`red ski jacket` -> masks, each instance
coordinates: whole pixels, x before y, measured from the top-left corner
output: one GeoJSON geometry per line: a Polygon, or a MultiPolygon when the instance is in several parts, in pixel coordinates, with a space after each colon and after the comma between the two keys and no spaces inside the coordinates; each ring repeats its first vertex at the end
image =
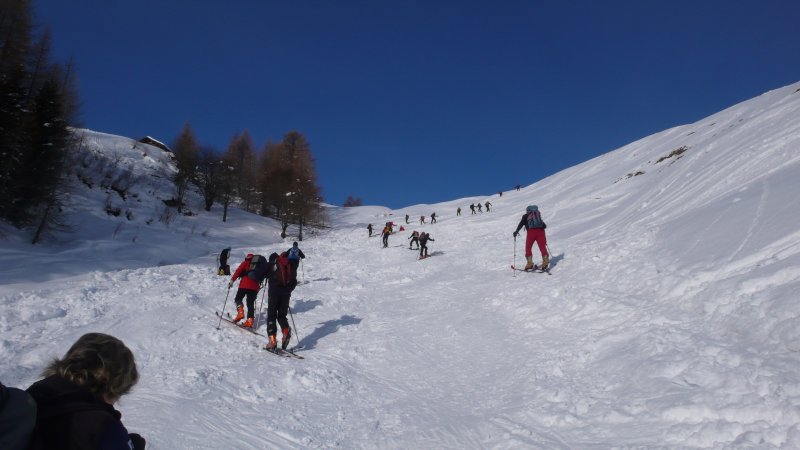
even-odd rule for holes
{"type": "Polygon", "coordinates": [[[246,275],[249,268],[252,255],[248,255],[244,261],[240,263],[236,270],[233,274],[231,280],[234,282],[241,277],[241,280],[239,284],[239,288],[258,292],[260,289],[260,287],[256,281],[246,275]]]}

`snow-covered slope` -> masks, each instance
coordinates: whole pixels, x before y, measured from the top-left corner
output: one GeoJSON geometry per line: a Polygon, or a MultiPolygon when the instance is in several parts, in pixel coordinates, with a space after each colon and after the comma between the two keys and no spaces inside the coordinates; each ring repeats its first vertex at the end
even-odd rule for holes
{"type": "Polygon", "coordinates": [[[0,228],[3,246],[0,250],[0,262],[4,268],[2,279],[3,283],[36,282],[99,270],[103,271],[173,264],[200,258],[212,267],[221,248],[232,246],[236,248],[255,242],[278,242],[280,231],[275,222],[231,208],[227,222],[222,222],[221,206],[215,204],[210,212],[205,212],[199,192],[188,191],[184,215],[164,204],[175,197],[175,189],[170,177],[175,173],[174,156],[162,149],[127,138],[86,130],[79,130],[79,144],[75,154],[77,164],[64,194],[65,220],[69,230],[55,234],[46,246],[29,246],[30,236],[7,226],[0,228]],[[46,269],[30,270],[41,260],[49,261],[46,269]]]}
{"type": "MultiPolygon", "coordinates": [[[[382,207],[330,208],[333,227],[322,236],[300,243],[307,256],[291,306],[306,360],[280,359],[259,349],[264,340],[223,324],[218,331],[214,314],[226,301],[226,279],[213,275],[213,257],[223,240],[189,240],[199,259],[155,267],[147,250],[127,249],[140,260],[123,270],[99,271],[83,260],[83,271],[68,279],[27,278],[26,273],[52,261],[42,254],[38,262],[20,261],[20,272],[0,275],[0,380],[23,388],[33,382],[42,366],[87,331],[104,331],[122,338],[135,352],[142,376],[139,386],[118,405],[130,430],[142,433],[154,448],[639,448],[800,448],[800,332],[798,328],[800,281],[800,229],[797,184],[800,175],[800,87],[799,83],[767,93],[693,124],[658,133],[516,191],[391,211],[382,207]],[[553,275],[511,272],[509,265],[523,262],[522,245],[511,234],[528,204],[538,204],[547,223],[553,275]],[[366,223],[401,222],[407,213],[413,220],[382,249],[378,238],[367,238],[366,223]],[[407,247],[410,230],[430,231],[432,257],[421,261],[407,247]],[[492,212],[470,215],[467,205],[490,200],[492,212]],[[415,222],[435,211],[440,222],[422,226],[415,222]]],[[[237,250],[266,252],[288,248],[268,231],[237,250]]],[[[81,235],[101,252],[118,248],[113,238],[81,235]]],[[[262,223],[243,214],[231,226],[256,232],[262,223]]],[[[203,221],[211,236],[237,233],[203,221]]]]}

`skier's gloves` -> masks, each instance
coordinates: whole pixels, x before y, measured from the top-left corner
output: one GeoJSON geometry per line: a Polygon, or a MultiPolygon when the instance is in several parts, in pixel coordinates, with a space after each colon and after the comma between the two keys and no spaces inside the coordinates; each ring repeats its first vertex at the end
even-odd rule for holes
{"type": "Polygon", "coordinates": [[[513,232],[513,237],[517,238],[516,237],[518,236],[518,232],[514,231],[516,232],[513,232]]]}
{"type": "Polygon", "coordinates": [[[135,450],[144,450],[146,447],[146,441],[141,435],[134,433],[129,434],[130,442],[133,446],[132,448],[135,450]]]}
{"type": "Polygon", "coordinates": [[[234,283],[234,281],[230,281],[228,286],[230,290],[230,287],[231,289],[234,283]]]}

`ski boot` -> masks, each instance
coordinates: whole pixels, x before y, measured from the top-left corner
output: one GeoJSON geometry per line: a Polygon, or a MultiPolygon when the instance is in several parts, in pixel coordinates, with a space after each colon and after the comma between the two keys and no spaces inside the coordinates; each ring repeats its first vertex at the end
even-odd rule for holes
{"type": "Polygon", "coordinates": [[[274,352],[277,350],[277,344],[276,337],[273,333],[268,336],[268,342],[265,348],[266,350],[274,352]]]}
{"type": "Polygon", "coordinates": [[[237,305],[237,314],[233,320],[234,323],[237,323],[244,318],[244,309],[243,305],[237,305]]]}
{"type": "Polygon", "coordinates": [[[291,328],[287,327],[288,328],[282,329],[282,337],[281,348],[285,350],[288,346],[290,342],[291,336],[291,328]]]}
{"type": "Polygon", "coordinates": [[[532,256],[526,256],[527,263],[524,269],[525,271],[529,271],[534,269],[534,265],[533,263],[532,256]]]}
{"type": "Polygon", "coordinates": [[[254,323],[254,319],[252,318],[247,318],[247,319],[242,326],[242,327],[247,328],[252,328],[254,323]]]}
{"type": "Polygon", "coordinates": [[[543,271],[547,271],[549,264],[549,256],[547,255],[543,255],[543,261],[540,269],[543,271]]]}

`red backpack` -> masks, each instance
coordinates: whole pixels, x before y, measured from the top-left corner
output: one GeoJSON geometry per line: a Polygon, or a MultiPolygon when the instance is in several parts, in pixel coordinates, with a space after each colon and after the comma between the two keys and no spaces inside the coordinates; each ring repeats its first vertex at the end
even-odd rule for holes
{"type": "Polygon", "coordinates": [[[272,273],[272,279],[277,282],[280,286],[287,287],[295,282],[292,269],[289,261],[287,251],[279,255],[275,262],[275,268],[272,273]]]}

